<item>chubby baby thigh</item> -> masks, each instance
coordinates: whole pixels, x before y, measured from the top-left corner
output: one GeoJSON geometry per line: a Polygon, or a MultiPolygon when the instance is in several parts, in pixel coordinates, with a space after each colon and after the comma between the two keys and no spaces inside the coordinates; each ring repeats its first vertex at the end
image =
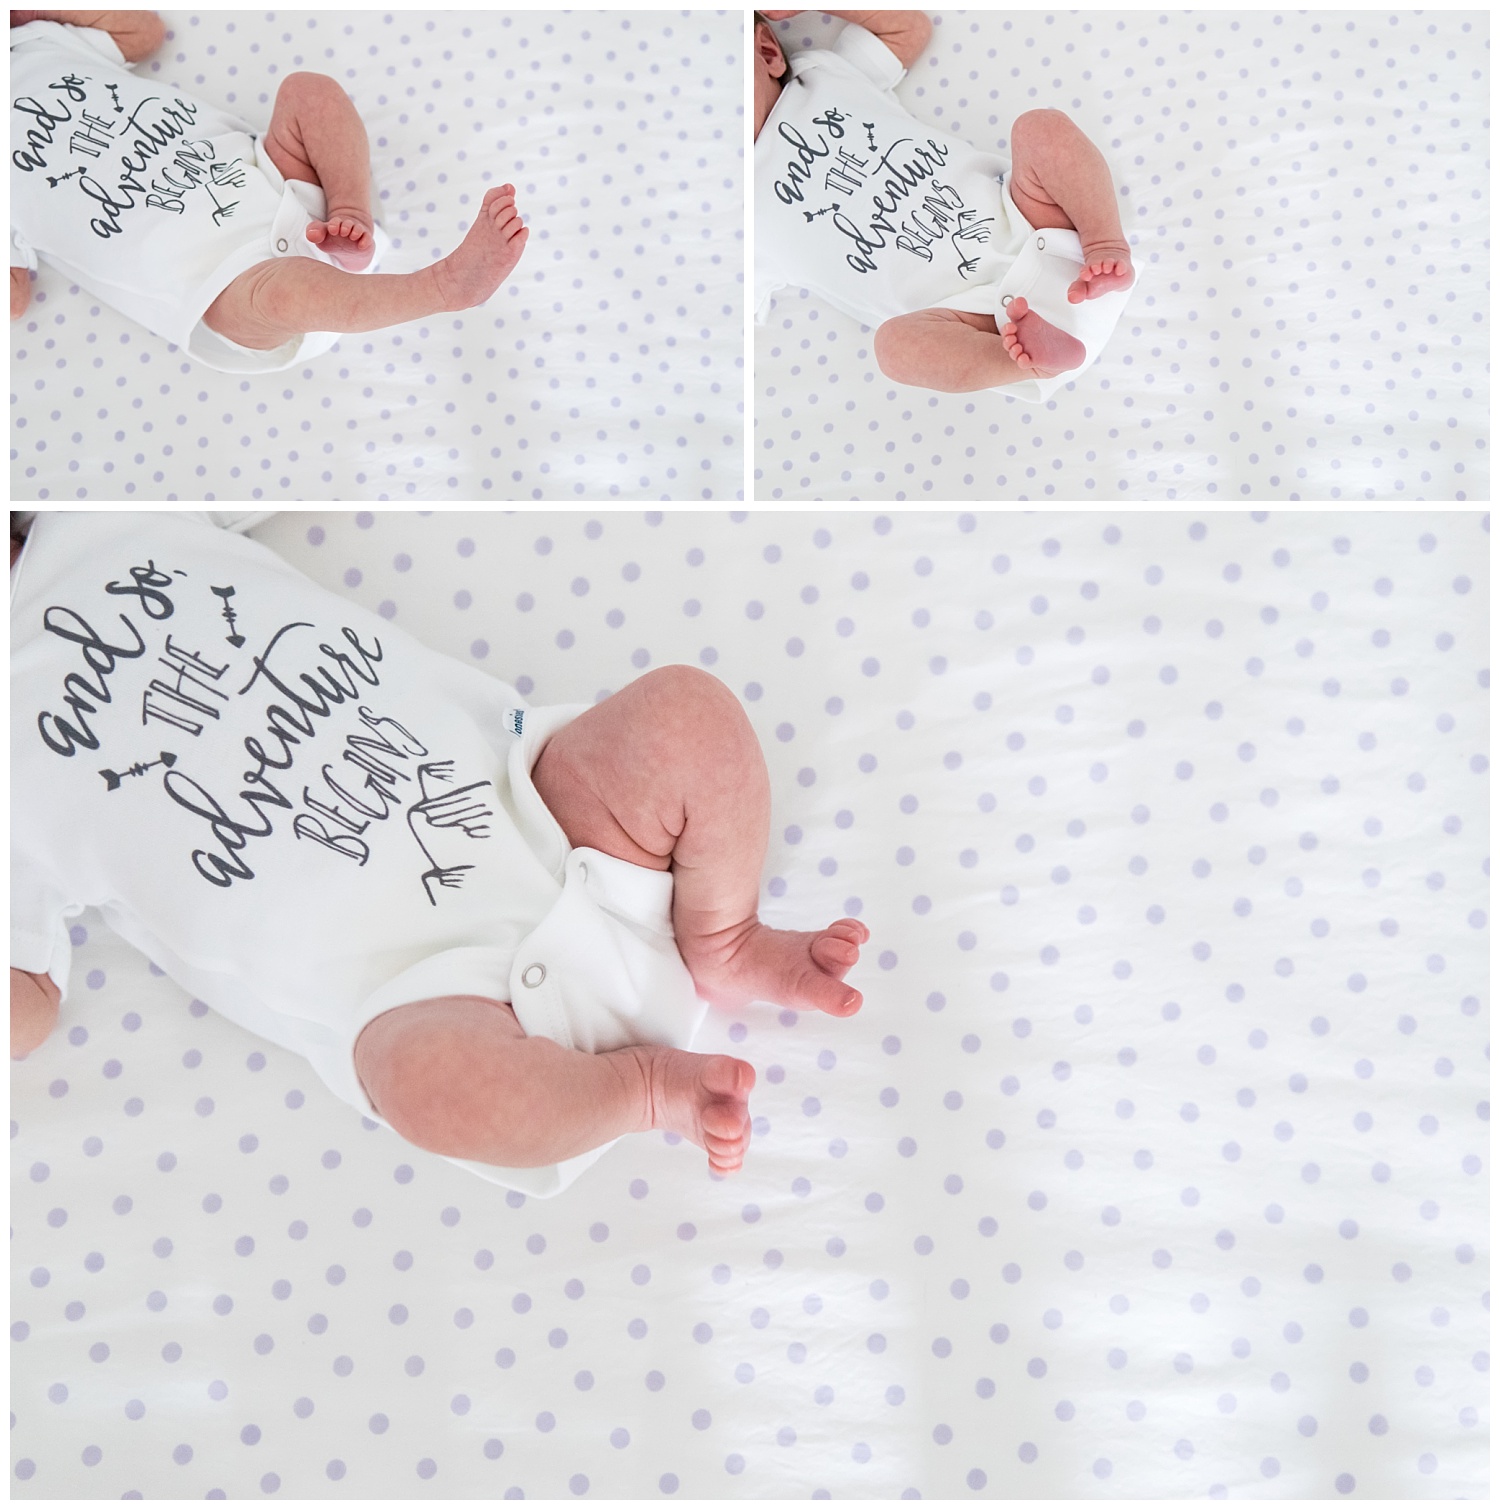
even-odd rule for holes
{"type": "Polygon", "coordinates": [[[455,1130],[444,1125],[459,1109],[462,1100],[454,1094],[455,1081],[466,1065],[472,1066],[526,1037],[509,1003],[471,996],[449,996],[414,1002],[388,1010],[367,1023],[356,1040],[354,1051],[355,1072],[373,1108],[402,1136],[424,1148],[450,1141],[455,1130]]]}

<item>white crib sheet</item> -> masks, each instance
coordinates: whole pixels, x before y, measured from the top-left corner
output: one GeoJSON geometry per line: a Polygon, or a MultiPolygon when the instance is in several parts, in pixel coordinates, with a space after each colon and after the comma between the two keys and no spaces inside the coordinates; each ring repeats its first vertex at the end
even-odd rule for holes
{"type": "MultiPolygon", "coordinates": [[[[914,113],[961,137],[1006,153],[1012,121],[1028,108],[1064,109],[1106,153],[1140,276],[1137,291],[1101,361],[1040,406],[998,393],[943,395],[892,384],[875,365],[870,331],[800,291],[784,291],[755,344],[754,496],[766,499],[1008,499],[1154,503],[1164,499],[1485,499],[1488,495],[1488,16],[1486,12],[1059,12],[936,12],[934,39],[897,92],[914,113]]],[[[810,12],[780,27],[787,46],[825,45],[841,24],[810,12]]]]}
{"type": "Polygon", "coordinates": [[[319,580],[550,702],[595,697],[666,661],[708,665],[741,695],[766,749],[775,797],[764,914],[792,927],[858,911],[870,925],[862,1013],[845,1022],[758,1009],[711,1017],[702,1046],[746,1055],[757,1067],[755,1139],[742,1175],[714,1183],[698,1150],[649,1135],[626,1140],[557,1200],[527,1202],[407,1146],[331,1099],[305,1065],[192,1003],[89,917],[79,923],[78,991],[52,1040],[12,1073],[12,1491],[19,1496],[807,1497],[1484,1497],[1487,1488],[1487,523],[1481,514],[439,514],[279,515],[255,532],[319,580]]]}
{"type": "Polygon", "coordinates": [[[208,370],[43,268],[31,312],[12,327],[12,497],[47,500],[454,500],[606,498],[732,500],[743,496],[742,20],[738,15],[703,11],[480,11],[164,12],[171,36],[145,71],[231,108],[264,129],[280,79],[300,67],[332,74],[357,103],[370,137],[378,216],[395,243],[384,271],[416,271],[454,249],[487,188],[513,181],[532,236],[520,266],[484,307],[342,339],[333,352],[280,373],[248,378],[208,370]]]}

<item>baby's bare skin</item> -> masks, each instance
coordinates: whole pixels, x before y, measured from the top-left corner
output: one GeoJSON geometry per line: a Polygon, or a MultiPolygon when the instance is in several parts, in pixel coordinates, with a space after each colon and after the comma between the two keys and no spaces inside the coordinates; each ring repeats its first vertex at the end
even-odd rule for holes
{"type": "Polygon", "coordinates": [[[31,274],[27,268],[13,266],[10,270],[10,313],[13,321],[24,315],[30,304],[32,295],[31,274]]]}
{"type": "Polygon", "coordinates": [[[1117,248],[1085,247],[1084,251],[1086,260],[1078,279],[1069,288],[1067,297],[1070,303],[1076,303],[1112,292],[1126,290],[1134,284],[1134,273],[1128,247],[1117,248]]]}
{"type": "Polygon", "coordinates": [[[226,338],[253,349],[271,350],[310,330],[353,332],[373,330],[442,312],[455,312],[484,303],[516,266],[524,252],[529,234],[515,205],[515,188],[509,184],[486,192],[475,220],[455,252],[415,274],[352,274],[310,259],[289,257],[259,263],[233,281],[204,314],[204,323],[226,338]]]}
{"type": "Polygon", "coordinates": [[[346,271],[361,272],[372,260],[375,248],[373,222],[366,211],[331,212],[325,220],[310,222],[305,233],[307,240],[330,256],[346,271]]]}
{"type": "Polygon", "coordinates": [[[309,243],[319,247],[345,271],[360,272],[371,263],[375,250],[368,140],[362,122],[351,100],[331,77],[309,73],[293,73],[279,87],[270,125],[261,145],[284,178],[313,183],[324,190],[326,213],[324,219],[311,221],[304,232],[309,243]]]}
{"type": "Polygon", "coordinates": [[[337,268],[309,258],[281,257],[261,262],[236,278],[203,314],[205,325],[238,345],[270,351],[309,331],[363,332],[484,303],[519,262],[529,235],[515,204],[514,185],[488,190],[462,243],[449,256],[413,274],[364,274],[375,253],[368,138],[353,103],[335,81],[319,74],[296,73],[283,80],[262,146],[284,178],[314,183],[323,189],[328,214],[307,226],[306,238],[335,260],[337,268]]]}
{"type": "MultiPolygon", "coordinates": [[[[1101,153],[1066,115],[1053,109],[1024,112],[1012,127],[1013,164],[1008,188],[1018,210],[1035,229],[1073,229],[1079,235],[1084,263],[1066,296],[1074,304],[1128,289],[1135,281],[1130,249],[1124,238],[1110,173],[1101,153]]],[[[953,311],[925,311],[886,322],[877,333],[876,355],[883,371],[895,380],[952,392],[995,387],[1029,378],[1050,379],[1079,367],[1088,356],[1084,343],[1045,319],[1018,296],[1006,308],[1007,323],[998,326],[986,316],[917,323],[920,316],[953,316],[953,311]],[[998,333],[1000,343],[977,343],[969,332],[976,329],[998,333]]]]}
{"type": "MultiPolygon", "coordinates": [[[[702,998],[732,1008],[756,1000],[843,1017],[858,1010],[863,997],[843,982],[869,936],[865,925],[850,917],[811,932],[770,929],[755,914],[769,825],[769,782],[755,737],[734,695],[714,678],[688,667],[667,667],[646,675],[558,731],[532,768],[533,783],[573,845],[594,848],[650,869],[671,869],[674,881],[673,925],[679,950],[702,998]]],[[[653,1128],[677,1133],[706,1151],[714,1175],[739,1169],[748,1144],[753,1067],[743,1060],[645,1044],[592,1056],[524,1035],[508,1004],[465,998],[417,1003],[388,1012],[366,1026],[356,1047],[356,1069],[375,1107],[405,1137],[436,1152],[513,1167],[552,1163],[625,1133],[653,1128]]]]}
{"type": "Polygon", "coordinates": [[[1048,322],[1030,308],[1023,297],[1017,296],[1011,300],[1006,309],[1009,320],[998,329],[1006,351],[1023,375],[1040,379],[1051,378],[1079,366],[1086,357],[1086,349],[1081,341],[1048,322]]]}

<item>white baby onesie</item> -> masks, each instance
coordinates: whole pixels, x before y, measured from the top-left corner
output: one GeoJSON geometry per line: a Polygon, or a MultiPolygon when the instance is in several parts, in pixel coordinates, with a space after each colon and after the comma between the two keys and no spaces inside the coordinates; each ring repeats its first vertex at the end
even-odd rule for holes
{"type": "MultiPolygon", "coordinates": [[[[285,181],[249,127],[216,107],[132,73],[113,39],[104,30],[39,21],[11,30],[11,265],[35,269],[41,257],[94,296],[216,369],[237,372],[277,371],[325,351],[339,339],[337,333],[311,332],[268,352],[234,344],[202,324],[202,314],[233,280],[258,263],[284,256],[304,256],[336,266],[331,257],[305,238],[306,224],[327,214],[323,191],[312,183],[285,181]]],[[[378,227],[371,271],[388,242],[378,227]]]]}
{"type": "MultiPolygon", "coordinates": [[[[675,945],[670,920],[672,876],[569,845],[528,774],[545,741],[583,706],[528,709],[512,687],[421,645],[396,627],[317,587],[265,548],[189,514],[38,514],[12,578],[12,965],[51,976],[69,1000],[69,920],[90,905],[180,985],[236,1023],[306,1057],[336,1095],[378,1118],[355,1074],[353,1048],[361,1028],[386,1009],[446,994],[510,1001],[525,1032],[595,1053],[642,1041],[688,1047],[704,1013],[675,945]]],[[[598,1151],[552,1167],[519,1171],[467,1164],[488,1179],[537,1195],[553,1194],[596,1158],[598,1151]]]]}
{"type": "Polygon", "coordinates": [[[997,390],[1039,403],[1095,361],[1127,302],[1125,294],[1069,305],[1065,294],[1083,260],[1075,231],[1033,228],[1013,203],[1008,186],[1010,162],[912,117],[893,92],[905,71],[891,50],[868,30],[850,22],[830,47],[793,52],[788,58],[788,78],[755,143],[755,259],[757,321],[764,324],[777,289],[803,286],[869,327],[919,309],[941,307],[990,315],[1003,325],[1008,301],[1021,294],[1044,318],[1082,339],[1090,355],[1081,367],[1047,380],[1027,379],[997,390]]]}

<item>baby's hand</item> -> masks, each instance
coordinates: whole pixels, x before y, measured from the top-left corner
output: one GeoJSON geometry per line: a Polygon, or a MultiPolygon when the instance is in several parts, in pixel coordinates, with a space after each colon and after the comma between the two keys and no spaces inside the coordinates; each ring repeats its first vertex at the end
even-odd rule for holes
{"type": "Polygon", "coordinates": [[[12,321],[24,315],[29,306],[32,297],[30,274],[26,267],[12,267],[10,271],[10,309],[12,321]]]}

